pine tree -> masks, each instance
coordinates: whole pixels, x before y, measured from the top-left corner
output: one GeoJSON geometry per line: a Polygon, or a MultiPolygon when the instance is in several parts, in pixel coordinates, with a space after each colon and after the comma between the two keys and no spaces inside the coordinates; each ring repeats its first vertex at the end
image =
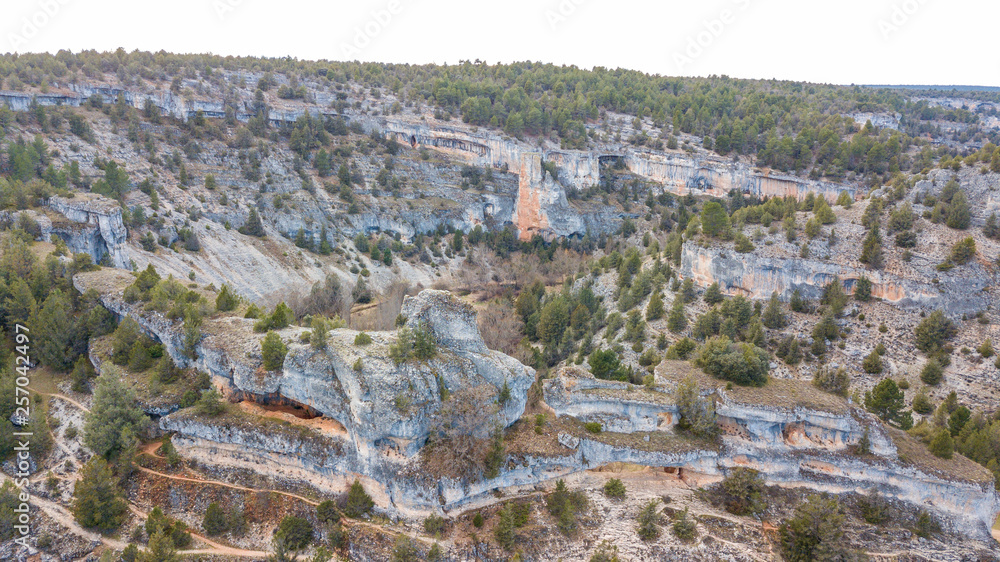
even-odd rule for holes
{"type": "Polygon", "coordinates": [[[869,232],[863,243],[861,255],[859,259],[861,262],[875,269],[880,269],[883,264],[883,260],[882,239],[880,234],[878,225],[876,223],[869,232]]]}
{"type": "Polygon", "coordinates": [[[761,318],[764,325],[770,329],[780,329],[787,325],[788,321],[787,317],[783,311],[781,305],[777,292],[773,292],[767,305],[765,308],[761,318]]]}
{"type": "Polygon", "coordinates": [[[912,408],[914,412],[924,415],[928,414],[934,411],[933,405],[930,401],[930,397],[926,387],[922,387],[920,391],[917,392],[912,402],[912,408]]]}
{"type": "Polygon", "coordinates": [[[509,551],[514,547],[516,537],[514,531],[515,527],[514,514],[511,506],[507,504],[497,513],[498,521],[494,531],[494,536],[500,546],[509,551]]]}
{"type": "Polygon", "coordinates": [[[343,509],[345,516],[356,519],[362,517],[371,511],[374,506],[374,502],[365,490],[362,484],[356,479],[351,486],[343,509]]]}
{"type": "Polygon", "coordinates": [[[881,358],[876,351],[872,351],[862,362],[862,366],[865,371],[870,374],[880,374],[883,370],[881,358]]]}
{"type": "Polygon", "coordinates": [[[158,529],[150,538],[146,551],[139,555],[138,562],[176,562],[180,559],[176,554],[173,536],[164,529],[158,529]]]}
{"type": "Polygon", "coordinates": [[[313,349],[320,350],[325,349],[327,345],[329,326],[325,318],[318,315],[313,317],[311,324],[310,343],[313,349]]]}
{"type": "Polygon", "coordinates": [[[73,514],[82,527],[98,529],[103,532],[109,532],[119,528],[128,512],[128,506],[109,465],[103,457],[95,456],[82,467],[74,489],[73,514]]]}
{"type": "Polygon", "coordinates": [[[329,153],[322,147],[317,153],[314,159],[314,165],[317,171],[317,174],[321,177],[326,177],[330,175],[331,171],[331,162],[329,153]]]}
{"type": "Polygon", "coordinates": [[[38,357],[43,363],[59,371],[66,371],[72,366],[77,354],[70,349],[75,329],[75,323],[71,314],[73,308],[71,302],[60,289],[55,288],[49,294],[31,325],[38,357]]]}
{"type": "Polygon", "coordinates": [[[889,422],[896,421],[899,417],[900,412],[905,405],[904,400],[904,393],[892,379],[886,378],[881,381],[870,391],[865,393],[864,405],[867,410],[875,414],[884,421],[889,422]]]}
{"type": "Polygon", "coordinates": [[[685,303],[690,303],[695,301],[696,297],[694,283],[690,277],[685,279],[681,287],[681,296],[685,303]]]}
{"type": "Polygon", "coordinates": [[[943,368],[937,359],[931,358],[927,362],[921,371],[920,376],[921,381],[928,385],[933,386],[939,385],[943,377],[943,368]]]}
{"type": "Polygon", "coordinates": [[[940,429],[932,439],[928,446],[931,453],[941,458],[948,459],[952,458],[954,451],[954,441],[949,431],[945,429],[940,429]]]}
{"type": "Polygon", "coordinates": [[[836,223],[837,218],[824,197],[817,197],[813,210],[816,220],[825,225],[836,223]]]}
{"type": "Polygon", "coordinates": [[[754,251],[755,247],[748,237],[742,233],[738,232],[735,236],[734,240],[735,240],[734,248],[737,253],[749,253],[754,251]]]}
{"type": "Polygon", "coordinates": [[[701,214],[702,230],[706,236],[717,237],[727,235],[730,229],[730,221],[725,209],[719,202],[713,201],[705,203],[701,214]]]}
{"type": "Polygon", "coordinates": [[[202,527],[209,536],[213,536],[221,534],[228,530],[228,519],[226,513],[217,502],[211,502],[208,506],[204,515],[202,527]]]}
{"type": "Polygon", "coordinates": [[[674,299],[668,319],[668,328],[671,332],[678,333],[684,330],[687,326],[687,320],[684,305],[684,301],[678,294],[674,299]]]}
{"type": "Polygon", "coordinates": [[[232,292],[226,284],[224,283],[216,300],[216,307],[219,312],[226,312],[234,310],[238,303],[238,299],[232,292]]]}
{"type": "Polygon", "coordinates": [[[338,180],[341,185],[349,188],[352,184],[351,175],[349,170],[346,164],[341,164],[338,170],[338,180]]]}
{"type": "Polygon", "coordinates": [[[324,256],[332,254],[333,249],[328,239],[327,230],[325,225],[323,225],[321,230],[320,239],[318,247],[318,253],[324,256]]]}
{"type": "Polygon", "coordinates": [[[284,360],[288,350],[276,332],[269,331],[262,342],[261,346],[264,369],[268,371],[275,371],[283,367],[284,360]]]}
{"type": "Polygon", "coordinates": [[[308,248],[307,241],[305,234],[304,228],[300,227],[297,232],[294,242],[296,246],[300,248],[306,249],[308,248]]]}
{"type": "Polygon", "coordinates": [[[854,298],[860,302],[867,302],[871,300],[872,294],[872,283],[870,279],[862,275],[857,281],[855,285],[854,298]]]}
{"type": "Polygon", "coordinates": [[[120,381],[118,369],[109,367],[98,377],[91,410],[85,418],[84,431],[84,442],[96,455],[111,459],[135,444],[139,436],[144,433],[149,423],[149,419],[140,408],[136,407],[134,393],[120,381]]]}
{"type": "Polygon", "coordinates": [[[653,293],[647,306],[646,315],[647,321],[652,321],[660,319],[664,314],[664,304],[659,292],[659,291],[653,293]]]}
{"type": "Polygon", "coordinates": [[[265,236],[264,228],[256,208],[251,208],[248,219],[244,226],[239,228],[238,231],[243,234],[252,236],[261,237],[265,236]]]}
{"type": "Polygon", "coordinates": [[[640,512],[637,518],[639,525],[637,531],[640,538],[645,541],[655,540],[660,534],[658,525],[660,518],[658,507],[659,499],[653,499],[648,502],[640,512]]]}
{"type": "Polygon", "coordinates": [[[971,212],[967,198],[964,192],[960,190],[955,194],[950,203],[946,224],[950,228],[962,230],[969,228],[971,220],[971,212]]]}
{"type": "Polygon", "coordinates": [[[724,300],[719,284],[715,282],[707,288],[705,294],[703,295],[703,299],[707,304],[712,305],[718,304],[724,300]]]}
{"type": "Polygon", "coordinates": [[[983,232],[986,237],[996,240],[1000,239],[1000,222],[997,217],[996,213],[992,213],[986,222],[983,228],[983,232]]]}

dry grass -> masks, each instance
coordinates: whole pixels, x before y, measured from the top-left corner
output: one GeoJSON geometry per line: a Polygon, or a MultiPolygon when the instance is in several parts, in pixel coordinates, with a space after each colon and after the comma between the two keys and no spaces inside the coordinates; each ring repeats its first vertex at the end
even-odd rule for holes
{"type": "Polygon", "coordinates": [[[535,416],[524,416],[507,430],[505,437],[505,443],[508,453],[513,457],[555,457],[571,455],[574,451],[558,443],[558,434],[567,433],[573,435],[577,434],[576,420],[566,416],[555,418],[551,416],[546,416],[545,422],[542,426],[541,434],[535,434],[535,416]]]}
{"type": "MultiPolygon", "coordinates": [[[[845,415],[850,409],[846,399],[820,390],[809,382],[797,380],[771,378],[764,387],[744,387],[733,384],[732,389],[725,391],[729,399],[736,403],[788,409],[803,408],[845,415]]],[[[671,387],[689,375],[693,376],[700,387],[706,389],[726,388],[727,381],[717,379],[683,361],[672,361],[668,360],[660,364],[655,370],[658,382],[668,382],[671,387]]]]}
{"type": "Polygon", "coordinates": [[[129,272],[123,270],[111,268],[102,268],[95,271],[80,273],[74,277],[75,284],[84,292],[90,289],[95,289],[100,295],[116,295],[121,293],[129,285],[135,281],[135,277],[129,272]]]}
{"type": "Polygon", "coordinates": [[[535,432],[535,416],[527,416],[522,418],[508,430],[505,441],[508,453],[512,456],[555,457],[571,455],[575,452],[559,443],[558,434],[565,434],[606,444],[615,447],[651,452],[679,453],[700,450],[716,451],[720,448],[717,442],[700,440],[668,432],[637,432],[629,434],[602,431],[596,434],[587,431],[583,422],[573,417],[563,416],[554,419],[547,416],[540,435],[535,432]]]}
{"type": "Polygon", "coordinates": [[[897,447],[900,461],[916,467],[925,472],[951,480],[961,480],[981,484],[992,484],[994,480],[993,474],[983,466],[957,453],[950,459],[943,459],[932,454],[924,444],[917,439],[902,431],[894,428],[888,428],[889,433],[897,447]]]}

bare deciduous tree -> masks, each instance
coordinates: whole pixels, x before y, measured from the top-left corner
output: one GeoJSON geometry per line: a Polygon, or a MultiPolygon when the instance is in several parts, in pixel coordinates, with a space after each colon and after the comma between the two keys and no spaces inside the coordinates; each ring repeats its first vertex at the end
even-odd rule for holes
{"type": "Polygon", "coordinates": [[[421,450],[421,463],[429,473],[438,477],[448,475],[468,478],[478,475],[484,470],[486,454],[490,446],[490,435],[497,429],[499,422],[499,408],[496,402],[497,390],[491,385],[485,383],[477,386],[462,388],[445,400],[438,412],[434,415],[428,444],[421,450]]]}

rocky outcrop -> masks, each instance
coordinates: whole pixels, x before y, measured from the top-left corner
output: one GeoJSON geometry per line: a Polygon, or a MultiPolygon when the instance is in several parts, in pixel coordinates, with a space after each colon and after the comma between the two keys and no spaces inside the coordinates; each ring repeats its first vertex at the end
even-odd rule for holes
{"type": "Polygon", "coordinates": [[[684,278],[691,278],[697,285],[705,287],[717,282],[723,290],[731,294],[741,294],[754,298],[768,298],[774,291],[785,301],[797,290],[803,298],[816,299],[821,298],[824,286],[839,277],[848,292],[853,292],[856,281],[863,275],[871,279],[873,296],[902,307],[940,308],[950,315],[973,313],[988,308],[988,296],[984,291],[988,286],[989,275],[976,263],[966,267],[975,269],[954,274],[940,273],[936,284],[900,278],[878,270],[856,268],[819,260],[763,257],[753,253],[743,254],[719,247],[704,247],[692,242],[686,242],[682,249],[680,275],[684,278]]]}
{"type": "Polygon", "coordinates": [[[72,224],[53,224],[52,233],[62,238],[73,253],[88,253],[96,264],[107,258],[110,264],[118,268],[130,268],[127,242],[128,231],[124,223],[121,208],[116,202],[101,196],[92,194],[82,194],[72,198],[50,197],[47,207],[63,216],[72,224]]]}
{"type": "Polygon", "coordinates": [[[834,183],[809,180],[767,172],[759,172],[747,164],[697,156],[685,156],[648,151],[630,150],[623,156],[629,170],[638,175],[663,184],[666,191],[681,195],[690,193],[708,195],[716,197],[725,197],[733,190],[760,197],[782,197],[791,196],[801,200],[811,193],[824,197],[832,203],[845,191],[854,199],[860,194],[854,187],[834,183]]]}
{"type": "MultiPolygon", "coordinates": [[[[883,494],[928,508],[943,516],[954,530],[976,536],[987,536],[1000,506],[1000,498],[986,470],[966,459],[959,459],[955,464],[982,478],[966,478],[942,474],[925,466],[901,460],[894,437],[871,415],[846,403],[830,409],[798,404],[767,404],[748,400],[711,383],[701,386],[703,396],[713,399],[722,436],[719,448],[700,446],[684,453],[661,457],[637,452],[623,454],[620,447],[596,447],[606,453],[601,456],[586,438],[564,443],[571,448],[586,448],[586,459],[593,464],[603,459],[642,459],[628,462],[696,471],[708,475],[722,475],[736,466],[753,468],[764,474],[770,483],[791,486],[802,486],[834,494],[874,489],[883,494]],[[860,457],[849,452],[864,437],[868,438],[873,456],[860,457]]],[[[662,367],[657,369],[657,391],[630,389],[626,383],[596,380],[588,374],[568,369],[544,383],[544,401],[558,414],[601,423],[606,431],[628,434],[675,434],[678,411],[671,397],[672,382],[662,367]]],[[[798,393],[808,394],[808,382],[798,393]]],[[[786,389],[772,389],[772,394],[779,395],[786,389]]],[[[900,432],[898,439],[910,439],[900,432]]]]}
{"type": "Polygon", "coordinates": [[[722,197],[734,190],[761,197],[792,197],[802,200],[811,192],[834,202],[845,190],[853,199],[862,194],[856,187],[758,171],[744,163],[736,163],[719,158],[686,155],[628,148],[614,152],[602,151],[539,150],[522,142],[504,137],[489,130],[399,119],[358,116],[351,119],[367,130],[383,133],[413,147],[427,146],[463,159],[473,164],[506,169],[521,176],[513,220],[523,240],[540,233],[548,237],[582,235],[590,226],[585,215],[567,205],[566,189],[585,189],[600,183],[601,167],[621,160],[632,173],[663,185],[663,190],[679,195],[694,193],[722,197]],[[554,163],[558,171],[557,180],[542,171],[541,161],[554,163]]]}
{"type": "MultiPolygon", "coordinates": [[[[303,406],[339,428],[335,436],[338,452],[319,455],[315,452],[328,447],[255,433],[253,429],[222,428],[187,418],[184,412],[163,417],[160,426],[167,431],[178,431],[193,442],[250,449],[239,454],[258,454],[281,464],[326,475],[362,475],[383,487],[395,510],[428,510],[437,505],[438,494],[427,490],[425,482],[400,480],[399,473],[415,462],[432,429],[436,415],[447,395],[477,387],[486,388],[485,396],[496,397],[506,385],[510,397],[500,406],[497,420],[503,427],[514,423],[524,412],[529,388],[534,381],[534,371],[502,353],[487,349],[478,330],[475,311],[446,292],[427,290],[405,300],[401,311],[410,326],[428,330],[436,340],[437,355],[429,360],[394,362],[389,349],[399,337],[397,332],[371,332],[371,344],[355,345],[356,331],[344,329],[331,330],[325,350],[298,343],[303,328],[291,327],[279,332],[290,348],[280,371],[265,371],[260,362],[260,335],[253,332],[253,320],[229,316],[209,319],[202,325],[203,337],[195,347],[194,359],[184,353],[182,324],[136,303],[124,302],[123,291],[133,278],[128,272],[105,270],[76,275],[74,285],[82,292],[92,288],[99,292],[103,304],[116,315],[133,317],[146,333],[161,343],[178,365],[194,367],[207,374],[232,397],[261,403],[303,406]]],[[[461,491],[462,483],[455,482],[455,489],[461,491]]],[[[451,496],[465,498],[458,491],[451,496]]]]}

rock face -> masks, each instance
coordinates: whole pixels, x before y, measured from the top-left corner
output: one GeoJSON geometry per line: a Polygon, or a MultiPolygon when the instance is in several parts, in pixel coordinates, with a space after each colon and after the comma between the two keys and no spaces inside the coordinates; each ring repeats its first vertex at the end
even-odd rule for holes
{"type": "MultiPolygon", "coordinates": [[[[673,382],[662,365],[657,370],[655,390],[631,389],[624,383],[597,380],[588,374],[568,368],[542,386],[546,404],[558,415],[574,419],[567,427],[583,429],[581,422],[598,421],[605,429],[598,435],[572,429],[558,434],[559,452],[516,454],[494,479],[470,482],[445,479],[431,483],[420,471],[417,455],[430,433],[444,393],[485,385],[491,395],[507,384],[511,397],[499,412],[499,423],[509,426],[523,414],[535,372],[509,357],[487,349],[477,328],[475,311],[446,292],[428,290],[404,301],[402,311],[410,327],[429,330],[437,343],[437,356],[426,361],[393,362],[389,349],[398,338],[397,332],[372,332],[370,345],[355,345],[355,330],[333,329],[323,350],[292,342],[282,370],[269,372],[260,368],[259,334],[252,333],[252,320],[230,316],[206,320],[194,360],[183,355],[181,324],[122,300],[123,289],[134,277],[125,271],[107,269],[75,276],[77,290],[97,289],[105,306],[117,314],[133,317],[179,364],[197,366],[232,395],[264,404],[298,405],[322,417],[324,431],[261,427],[259,417],[215,422],[184,410],[161,417],[161,429],[176,432],[175,443],[185,454],[217,465],[265,470],[271,476],[308,481],[320,489],[337,490],[358,477],[388,513],[417,517],[442,509],[449,511],[489,503],[495,489],[528,486],[610,463],[623,462],[697,473],[714,479],[741,465],[762,471],[770,482],[838,493],[875,488],[884,494],[933,509],[955,528],[972,535],[986,533],[1000,501],[989,477],[977,478],[984,469],[962,457],[964,475],[940,474],[918,463],[902,462],[897,451],[898,440],[867,414],[830,395],[797,402],[807,391],[774,383],[767,388],[769,403],[752,400],[738,390],[702,385],[704,396],[714,399],[722,438],[720,444],[692,440],[677,433],[678,411],[671,398],[673,382]],[[849,452],[867,434],[873,457],[860,457],[849,452]]],[[[304,329],[292,327],[279,332],[285,341],[297,342],[304,329]]]]}
{"type": "MultiPolygon", "coordinates": [[[[807,487],[826,492],[839,493],[875,489],[885,495],[935,510],[956,530],[973,536],[987,536],[1000,505],[1000,497],[988,477],[972,480],[938,474],[920,466],[901,461],[894,440],[878,421],[862,410],[847,406],[830,411],[816,407],[767,405],[739,400],[721,387],[701,393],[714,399],[722,437],[719,449],[690,450],[674,455],[626,454],[617,447],[595,447],[581,438],[579,448],[587,448],[586,459],[592,463],[605,459],[643,458],[640,464],[678,468],[717,476],[737,467],[750,467],[762,472],[770,483],[807,487]],[[848,451],[867,434],[873,456],[864,459],[848,451]]],[[[558,414],[601,423],[606,431],[622,433],[675,433],[678,411],[668,392],[628,391],[624,383],[596,380],[586,373],[564,370],[559,376],[544,382],[544,400],[558,414]]],[[[662,371],[657,369],[658,390],[664,390],[662,371]]],[[[980,467],[963,458],[976,472],[980,467]]]]}
{"type": "MultiPolygon", "coordinates": [[[[733,189],[760,196],[794,196],[801,199],[812,191],[832,201],[845,189],[852,197],[858,195],[853,187],[758,171],[743,163],[734,163],[720,157],[656,151],[618,146],[583,151],[546,149],[484,129],[445,122],[418,120],[413,117],[374,117],[366,115],[347,115],[348,120],[366,130],[384,134],[414,148],[430,147],[475,165],[508,171],[519,176],[519,189],[512,205],[505,194],[489,197],[471,207],[466,203],[463,217],[447,217],[447,223],[466,231],[490,218],[500,225],[511,223],[517,226],[522,240],[537,234],[550,238],[614,231],[623,218],[614,214],[575,208],[567,203],[566,191],[586,189],[599,184],[602,166],[623,162],[632,173],[663,185],[666,191],[678,194],[697,192],[722,197],[733,189]],[[558,170],[558,181],[541,172],[540,161],[553,162],[558,170]]],[[[188,99],[168,91],[141,92],[103,85],[75,84],[47,94],[28,94],[17,92],[0,92],[0,103],[18,111],[27,111],[31,104],[81,106],[88,98],[99,97],[105,103],[113,103],[120,98],[127,104],[140,109],[150,102],[164,114],[184,121],[199,113],[207,117],[222,118],[226,116],[227,105],[220,99],[188,99]]],[[[282,105],[270,109],[268,119],[275,124],[292,122],[306,114],[322,117],[335,115],[329,111],[329,94],[317,92],[315,104],[282,105]]],[[[415,219],[404,224],[396,224],[376,215],[349,222],[356,228],[377,228],[399,232],[423,232],[434,229],[441,221],[415,219]]],[[[254,115],[251,99],[233,101],[236,119],[245,122],[254,115]]]]}
{"type": "MultiPolygon", "coordinates": [[[[337,453],[316,454],[317,445],[305,445],[232,428],[224,429],[186,418],[184,412],[161,418],[162,429],[182,432],[187,438],[254,449],[258,453],[326,475],[363,475],[385,489],[393,509],[426,511],[436,505],[439,495],[424,484],[408,484],[397,475],[418,461],[415,457],[429,436],[446,389],[452,395],[465,388],[485,386],[490,396],[497,396],[505,384],[511,396],[500,409],[498,423],[507,427],[524,413],[529,388],[534,381],[534,371],[510,357],[487,348],[479,332],[474,310],[444,291],[427,290],[405,300],[402,310],[409,326],[426,328],[435,336],[437,356],[425,361],[410,360],[397,364],[390,357],[389,347],[397,341],[397,332],[372,332],[370,345],[355,345],[356,331],[341,328],[330,332],[326,348],[318,350],[307,344],[291,343],[281,371],[264,371],[260,358],[261,335],[252,332],[252,320],[234,317],[213,318],[204,323],[194,359],[184,354],[182,325],[157,313],[144,310],[141,303],[124,303],[123,290],[133,277],[125,272],[105,270],[77,275],[73,282],[79,290],[98,289],[103,304],[116,315],[133,317],[147,334],[159,341],[178,365],[191,366],[211,375],[214,382],[236,398],[247,398],[259,403],[301,406],[327,420],[334,428],[337,453]]],[[[304,329],[292,327],[279,332],[286,342],[297,342],[304,329]]],[[[462,501],[467,497],[456,482],[452,501],[462,501]]]]}
{"type": "Polygon", "coordinates": [[[735,190],[762,197],[778,197],[793,196],[801,200],[812,192],[834,202],[844,190],[854,199],[860,194],[851,186],[802,179],[792,176],[758,172],[747,164],[730,162],[719,158],[710,158],[627,148],[616,152],[551,150],[541,151],[522,142],[506,138],[489,131],[391,118],[354,117],[365,129],[381,132],[413,147],[428,146],[464,159],[472,164],[504,168],[520,176],[518,196],[513,212],[513,223],[518,227],[522,240],[539,233],[550,237],[581,235],[591,226],[585,217],[567,204],[565,189],[587,189],[600,183],[601,167],[621,160],[632,173],[664,185],[664,190],[680,195],[693,192],[722,197],[735,190]],[[542,160],[554,163],[558,170],[558,181],[543,173],[541,165],[542,160]]]}
{"type": "Polygon", "coordinates": [[[986,309],[989,303],[985,291],[989,277],[979,264],[969,265],[976,270],[953,275],[939,274],[938,283],[934,284],[900,278],[881,271],[855,268],[818,260],[771,258],[759,256],[753,253],[743,254],[720,248],[705,248],[687,241],[682,248],[680,276],[690,278],[698,285],[705,287],[717,282],[724,291],[756,298],[768,298],[774,291],[784,300],[788,300],[796,289],[806,299],[819,299],[825,286],[838,276],[848,292],[853,292],[856,281],[863,275],[872,280],[872,295],[902,307],[940,308],[950,315],[970,313],[986,309]]]}
{"type": "Polygon", "coordinates": [[[792,176],[756,172],[749,165],[705,158],[684,156],[647,151],[628,150],[624,156],[625,162],[629,170],[638,175],[663,184],[666,190],[681,195],[696,193],[718,197],[726,197],[731,190],[735,190],[760,197],[779,197],[792,196],[802,201],[810,192],[824,197],[832,203],[845,191],[854,199],[858,194],[853,187],[827,182],[805,180],[792,176]]]}
{"type": "Polygon", "coordinates": [[[61,225],[53,224],[52,233],[63,238],[72,252],[76,253],[81,252],[90,255],[95,263],[99,263],[107,256],[110,263],[116,268],[129,268],[129,254],[127,244],[128,231],[124,223],[120,206],[115,202],[102,196],[90,194],[71,198],[53,197],[48,200],[48,207],[66,217],[74,225],[61,225]]]}

